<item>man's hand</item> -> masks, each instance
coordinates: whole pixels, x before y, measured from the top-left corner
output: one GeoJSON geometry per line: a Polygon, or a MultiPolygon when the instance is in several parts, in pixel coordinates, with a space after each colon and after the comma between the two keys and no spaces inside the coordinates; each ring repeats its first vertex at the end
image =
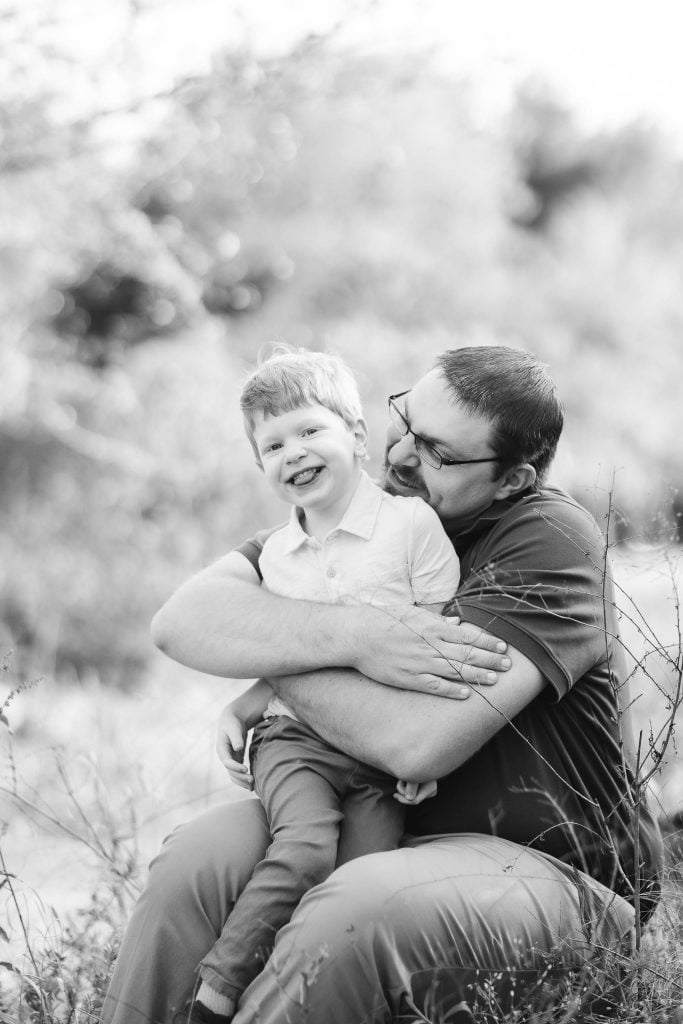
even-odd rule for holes
{"type": "Polygon", "coordinates": [[[253,791],[254,785],[253,777],[244,763],[244,757],[246,738],[248,730],[245,722],[234,713],[232,705],[228,704],[222,711],[218,719],[217,730],[216,748],[219,758],[227,770],[233,783],[242,788],[253,791]]]}
{"type": "Polygon", "coordinates": [[[375,615],[365,617],[366,636],[359,638],[355,666],[362,674],[390,686],[458,699],[465,699],[472,693],[468,684],[491,685],[497,682],[497,672],[506,671],[511,663],[505,652],[508,646],[499,639],[468,623],[461,624],[457,617],[445,617],[415,606],[382,609],[383,621],[375,615]]]}
{"type": "Polygon", "coordinates": [[[416,805],[427,799],[436,795],[437,789],[437,780],[432,780],[422,783],[399,780],[396,786],[396,791],[393,796],[397,801],[405,805],[412,806],[416,805]]]}

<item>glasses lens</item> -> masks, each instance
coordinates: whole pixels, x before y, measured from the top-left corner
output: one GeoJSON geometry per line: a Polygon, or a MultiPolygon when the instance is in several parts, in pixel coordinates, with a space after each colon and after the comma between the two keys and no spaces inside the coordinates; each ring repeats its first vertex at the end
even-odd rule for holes
{"type": "Polygon", "coordinates": [[[434,469],[441,469],[442,461],[440,454],[427,442],[419,436],[415,436],[415,448],[417,453],[422,460],[434,469]]]}
{"type": "Polygon", "coordinates": [[[392,423],[403,437],[408,433],[409,429],[408,425],[404,417],[396,405],[394,400],[390,398],[389,403],[390,418],[392,423]]]}

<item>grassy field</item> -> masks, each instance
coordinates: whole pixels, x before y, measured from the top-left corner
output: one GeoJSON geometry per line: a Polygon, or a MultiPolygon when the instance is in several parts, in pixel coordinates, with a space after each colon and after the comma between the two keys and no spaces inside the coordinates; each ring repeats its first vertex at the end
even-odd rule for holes
{"type": "MultiPolygon", "coordinates": [[[[5,711],[12,732],[0,724],[2,853],[0,932],[1,1021],[50,1023],[95,1020],[121,927],[143,882],[147,863],[167,831],[212,803],[243,795],[231,786],[213,751],[214,722],[219,708],[244,685],[199,675],[152,653],[148,680],[138,692],[126,693],[103,688],[95,678],[70,685],[45,678],[14,696],[5,711]]],[[[681,556],[670,565],[650,549],[632,549],[618,553],[618,578],[623,587],[624,633],[627,645],[644,663],[636,673],[636,719],[646,738],[671,714],[670,694],[676,680],[671,660],[679,648],[676,602],[681,583],[674,580],[681,556]]],[[[683,1004],[683,904],[681,878],[674,857],[662,906],[645,939],[642,954],[629,964],[618,1019],[633,1021],[674,1021],[677,1003],[683,1004]]],[[[673,745],[652,787],[665,818],[683,810],[683,761],[673,745]]],[[[600,1020],[599,1011],[577,1010],[575,989],[567,990],[559,1006],[540,1015],[521,1012],[504,1019],[511,1021],[600,1020]]],[[[12,685],[7,671],[5,695],[12,685]]]]}

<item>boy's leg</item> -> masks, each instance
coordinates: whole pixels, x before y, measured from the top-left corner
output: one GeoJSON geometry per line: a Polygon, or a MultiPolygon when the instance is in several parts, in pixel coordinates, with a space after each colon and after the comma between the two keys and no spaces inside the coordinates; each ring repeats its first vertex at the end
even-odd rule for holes
{"type": "Polygon", "coordinates": [[[397,849],[404,834],[405,806],[394,799],[396,781],[387,775],[360,763],[354,772],[342,805],[343,819],[341,825],[336,865],[340,866],[350,860],[367,854],[397,849]]]}
{"type": "Polygon", "coordinates": [[[174,1014],[188,1002],[196,985],[196,966],[214,943],[235,902],[270,843],[270,834],[260,801],[247,799],[215,807],[170,835],[150,867],[149,879],[128,924],[103,1009],[102,1024],[168,1024],[174,1014]]]}
{"type": "MultiPolygon", "coordinates": [[[[283,718],[272,720],[260,727],[252,746],[255,786],[266,812],[273,839],[265,857],[254,869],[252,876],[232,911],[219,939],[202,961],[200,972],[203,981],[222,995],[238,998],[263,967],[270,953],[278,930],[289,921],[302,896],[332,873],[336,861],[340,822],[342,817],[341,804],[332,781],[334,773],[320,763],[323,743],[316,736],[317,746],[302,725],[283,718]]],[[[353,769],[346,758],[347,774],[353,769]]]]}
{"type": "Polygon", "coordinates": [[[289,925],[281,931],[268,965],[244,995],[233,1024],[298,1024],[305,1022],[384,1024],[402,1020],[448,1019],[449,1010],[478,983],[489,983],[502,1004],[513,1002],[515,990],[537,984],[551,962],[563,970],[581,965],[600,946],[615,946],[633,925],[633,909],[624,901],[585,876],[575,876],[551,858],[494,837],[467,834],[440,839],[411,848],[371,856],[348,863],[305,897],[289,925]]]}

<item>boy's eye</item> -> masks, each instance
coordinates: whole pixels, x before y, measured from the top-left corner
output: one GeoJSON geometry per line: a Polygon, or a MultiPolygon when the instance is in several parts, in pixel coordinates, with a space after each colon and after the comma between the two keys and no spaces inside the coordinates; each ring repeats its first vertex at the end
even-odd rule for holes
{"type": "Polygon", "coordinates": [[[307,437],[305,436],[310,436],[316,434],[320,428],[316,427],[307,427],[302,432],[302,436],[307,437]]]}
{"type": "Polygon", "coordinates": [[[273,442],[266,446],[263,450],[264,455],[270,454],[278,450],[282,446],[281,442],[273,442]]]}

